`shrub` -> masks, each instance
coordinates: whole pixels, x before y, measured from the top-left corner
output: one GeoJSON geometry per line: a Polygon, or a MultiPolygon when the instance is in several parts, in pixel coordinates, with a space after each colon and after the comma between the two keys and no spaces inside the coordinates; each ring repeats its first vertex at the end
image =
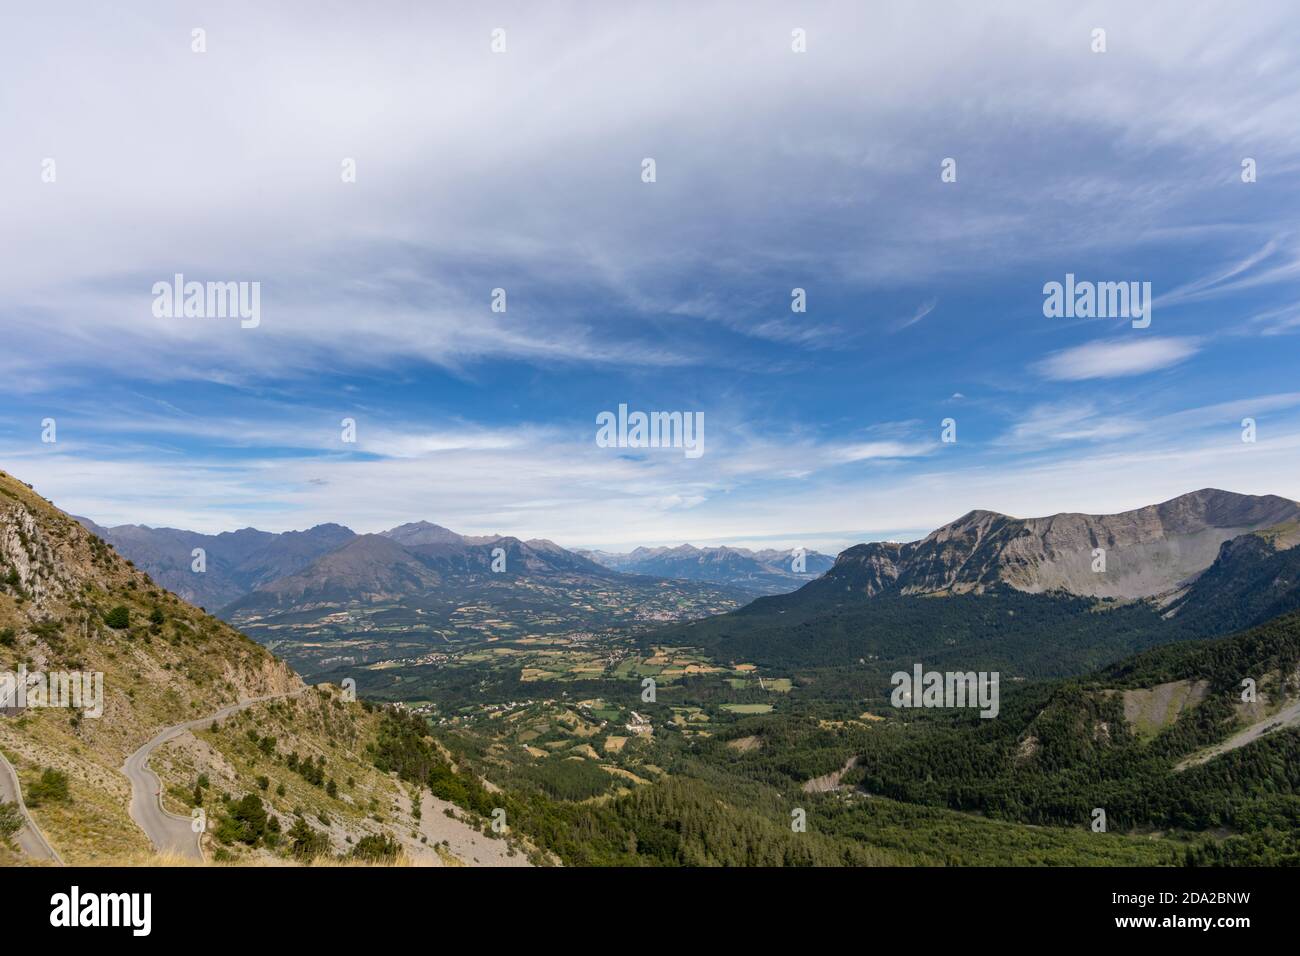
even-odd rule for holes
{"type": "Polygon", "coordinates": [[[66,773],[52,768],[46,768],[37,782],[29,787],[28,798],[28,803],[34,806],[40,806],[49,802],[65,802],[69,800],[68,779],[66,773]]]}
{"type": "Polygon", "coordinates": [[[130,624],[130,619],[129,610],[124,606],[119,605],[110,610],[105,616],[104,620],[108,627],[117,630],[122,630],[128,628],[130,624]]]}
{"type": "Polygon", "coordinates": [[[0,806],[0,838],[9,839],[23,826],[24,822],[16,804],[4,801],[0,806]]]}
{"type": "Polygon", "coordinates": [[[359,839],[351,853],[352,858],[376,862],[391,862],[395,860],[398,854],[399,847],[395,840],[387,834],[369,834],[359,839]]]}

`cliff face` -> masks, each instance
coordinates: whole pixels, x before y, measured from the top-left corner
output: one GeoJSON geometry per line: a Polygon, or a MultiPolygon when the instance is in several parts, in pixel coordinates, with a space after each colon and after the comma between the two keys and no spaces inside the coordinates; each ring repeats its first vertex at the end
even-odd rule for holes
{"type": "Polygon", "coordinates": [[[1175,590],[1214,563],[1223,544],[1243,534],[1288,524],[1300,517],[1300,504],[1277,496],[1245,496],[1217,490],[1202,490],[1156,505],[1114,515],[1063,514],[1024,520],[986,511],[974,511],[915,542],[862,544],[842,552],[822,585],[832,591],[849,591],[871,596],[885,591],[918,594],[947,591],[978,591],[999,583],[1030,593],[1061,590],[1078,595],[1117,598],[1149,597],[1175,590]],[[1105,572],[1094,571],[1094,550],[1105,551],[1105,572]]]}

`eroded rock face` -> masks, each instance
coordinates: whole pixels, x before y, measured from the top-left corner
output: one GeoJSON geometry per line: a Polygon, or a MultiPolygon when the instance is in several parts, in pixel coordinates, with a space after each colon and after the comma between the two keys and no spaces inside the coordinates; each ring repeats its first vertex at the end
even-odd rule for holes
{"type": "Polygon", "coordinates": [[[1247,533],[1295,522],[1300,516],[1300,504],[1277,496],[1248,496],[1210,489],[1187,494],[1164,503],[1114,515],[1061,514],[1024,520],[986,511],[974,511],[915,542],[861,544],[842,553],[827,576],[829,588],[872,596],[889,590],[911,595],[944,591],[978,591],[1000,583],[1027,592],[1063,591],[1078,595],[1128,599],[1157,596],[1174,590],[1213,564],[1224,543],[1247,533]],[[1099,556],[1104,559],[1104,571],[1097,570],[1099,556]]]}
{"type": "Polygon", "coordinates": [[[6,576],[16,572],[18,586],[31,600],[36,607],[42,606],[48,599],[64,594],[70,584],[70,578],[54,543],[49,538],[32,512],[21,503],[14,502],[5,507],[0,507],[0,568],[6,576]]]}

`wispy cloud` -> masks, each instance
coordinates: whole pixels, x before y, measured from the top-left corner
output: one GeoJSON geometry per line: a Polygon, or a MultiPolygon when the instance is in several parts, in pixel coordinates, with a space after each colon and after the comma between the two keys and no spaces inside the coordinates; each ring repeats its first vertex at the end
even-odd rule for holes
{"type": "Polygon", "coordinates": [[[1044,378],[1060,381],[1078,381],[1102,378],[1115,378],[1137,375],[1170,367],[1188,359],[1198,351],[1199,345],[1195,340],[1182,338],[1147,338],[1134,340],[1091,343],[1057,352],[1035,365],[1035,370],[1044,378]]]}
{"type": "Polygon", "coordinates": [[[920,305],[910,318],[903,320],[895,326],[895,331],[900,331],[915,325],[920,322],[933,312],[937,304],[937,299],[931,299],[920,305]]]}
{"type": "Polygon", "coordinates": [[[1001,444],[1021,450],[1031,450],[1049,445],[1070,442],[1095,442],[1108,441],[1136,434],[1144,430],[1144,424],[1114,410],[1102,413],[1094,403],[1036,405],[997,441],[1001,444]]]}

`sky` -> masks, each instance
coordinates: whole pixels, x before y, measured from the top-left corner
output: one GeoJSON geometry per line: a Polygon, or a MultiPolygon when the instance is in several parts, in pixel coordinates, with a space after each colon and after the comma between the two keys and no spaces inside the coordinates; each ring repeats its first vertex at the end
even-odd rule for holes
{"type": "Polygon", "coordinates": [[[924,3],[529,3],[43,4],[4,14],[0,54],[0,465],[69,511],[108,525],[135,523],[216,532],[251,526],[279,532],[334,520],[364,533],[423,518],[468,534],[506,533],[610,550],[681,542],[837,550],[862,540],[916,538],[976,507],[1022,516],[1127,510],[1204,487],[1300,498],[1300,200],[1300,20],[1287,3],[924,3]],[[619,408],[704,415],[704,451],[600,446],[596,417],[619,408]],[[1077,281],[1151,283],[1151,321],[1045,316],[1045,283],[1077,281]],[[155,282],[258,282],[259,319],[157,314],[155,282]]]}

